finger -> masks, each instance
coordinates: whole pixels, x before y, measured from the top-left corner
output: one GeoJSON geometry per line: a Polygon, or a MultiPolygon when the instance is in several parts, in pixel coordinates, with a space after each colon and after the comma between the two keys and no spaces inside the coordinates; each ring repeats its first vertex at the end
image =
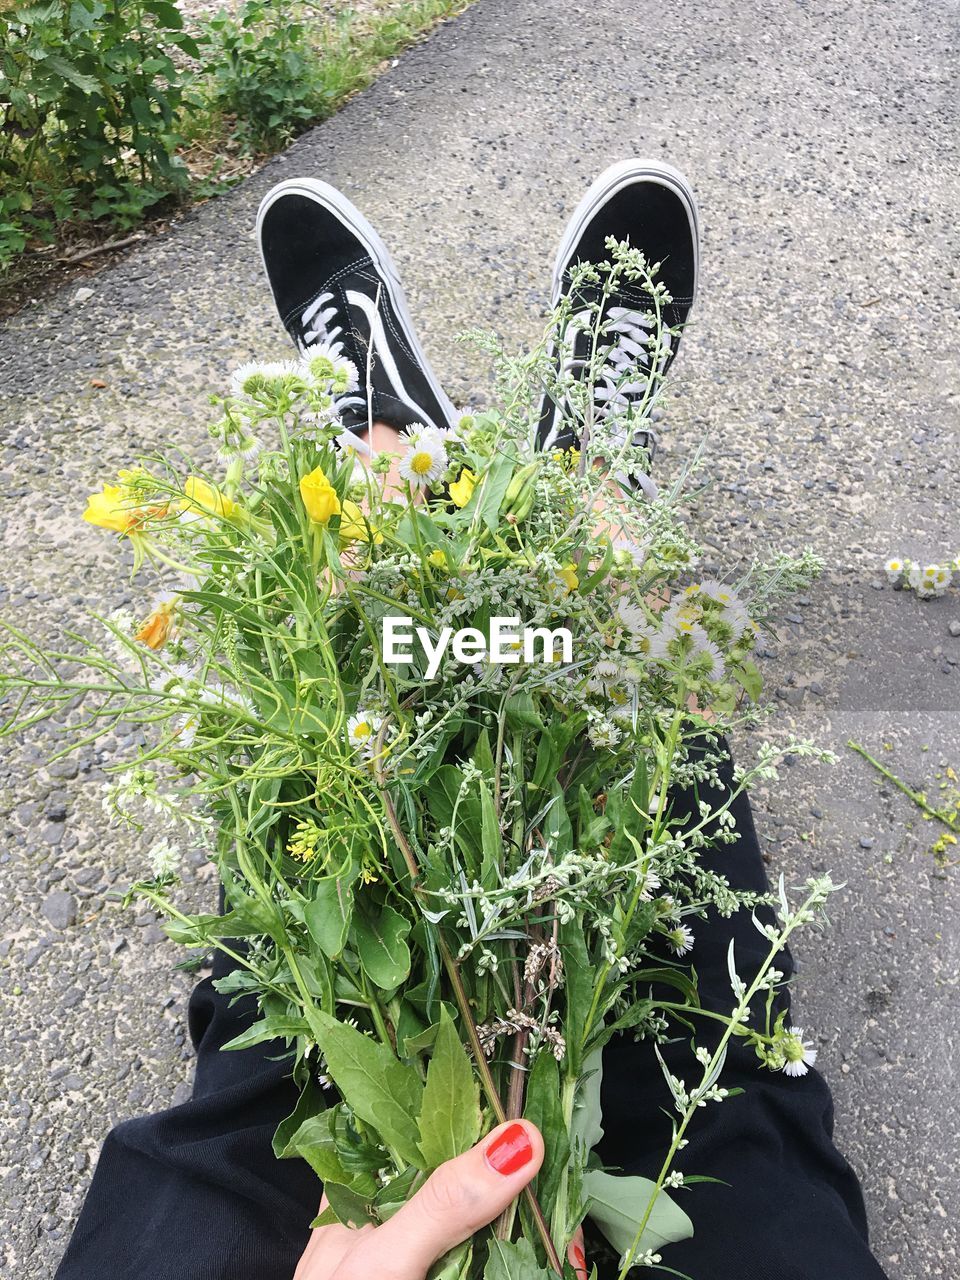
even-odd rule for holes
{"type": "MultiPolygon", "coordinates": [[[[312,1230],[305,1250],[299,1261],[293,1280],[325,1280],[348,1254],[356,1241],[357,1231],[337,1223],[332,1223],[312,1230]]],[[[325,1192],[321,1199],[317,1217],[321,1216],[330,1206],[325,1192]]]]}
{"type": "Polygon", "coordinates": [[[420,1280],[435,1260],[495,1219],[535,1176],[543,1160],[543,1139],[535,1126],[525,1121],[512,1121],[501,1125],[471,1150],[439,1167],[410,1202],[365,1241],[362,1250],[370,1275],[385,1271],[392,1276],[420,1280]]]}
{"type": "Polygon", "coordinates": [[[567,1257],[579,1280],[588,1280],[589,1274],[586,1261],[582,1228],[578,1228],[568,1247],[567,1257]]]}

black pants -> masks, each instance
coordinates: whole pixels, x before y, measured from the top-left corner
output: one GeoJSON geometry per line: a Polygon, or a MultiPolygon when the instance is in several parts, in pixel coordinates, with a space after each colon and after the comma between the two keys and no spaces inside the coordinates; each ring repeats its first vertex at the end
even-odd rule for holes
{"type": "MultiPolygon", "coordinates": [[[[271,1151],[272,1132],[297,1099],[278,1045],[220,1054],[220,1050],[255,1014],[249,1003],[232,1006],[205,980],[190,999],[189,1026],[198,1053],[193,1100],[168,1111],[121,1124],[109,1134],[57,1280],[291,1280],[320,1199],[320,1184],[305,1162],[276,1160],[271,1151]]],[[[695,1237],[664,1250],[663,1263],[697,1280],[883,1280],[883,1272],[869,1252],[863,1200],[855,1175],[832,1143],[832,1099],[824,1081],[814,1070],[800,1080],[760,1069],[753,1054],[734,1044],[722,1083],[747,1092],[701,1111],[692,1124],[677,1168],[720,1180],[675,1193],[695,1223],[695,1237]]],[[[610,1044],[604,1058],[602,1159],[609,1165],[654,1177],[669,1141],[669,1097],[651,1046],[624,1039],[610,1044]]],[[[732,1006],[726,960],[730,937],[735,936],[739,973],[746,978],[765,952],[764,942],[745,912],[728,921],[714,916],[696,928],[695,960],[704,1004],[727,1010],[732,1006]]],[[[741,796],[734,804],[740,838],[712,854],[709,861],[737,888],[766,891],[766,879],[748,802],[741,796]]],[[[693,1079],[689,1045],[682,1041],[664,1051],[675,1072],[693,1079]]]]}

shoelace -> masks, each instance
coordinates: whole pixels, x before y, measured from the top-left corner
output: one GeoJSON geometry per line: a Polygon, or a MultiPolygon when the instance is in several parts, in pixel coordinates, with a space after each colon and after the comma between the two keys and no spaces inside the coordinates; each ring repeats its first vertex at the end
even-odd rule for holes
{"type": "Polygon", "coordinates": [[[331,323],[337,317],[338,309],[334,302],[334,294],[328,291],[320,295],[302,314],[300,321],[303,345],[309,347],[320,341],[329,344],[332,355],[343,355],[343,324],[333,327],[331,323]]]}
{"type": "MultiPolygon", "coordinates": [[[[657,354],[656,370],[652,368],[652,350],[648,341],[653,322],[645,313],[624,307],[610,307],[605,315],[604,332],[599,341],[614,340],[607,351],[594,385],[595,404],[605,417],[628,407],[632,399],[645,393],[654,373],[662,372],[671,354],[670,333],[662,333],[657,354]],[[645,368],[648,372],[643,380],[622,381],[633,368],[645,368]]],[[[589,359],[572,359],[566,362],[566,368],[588,368],[589,359]]],[[[590,312],[580,312],[575,319],[590,319],[590,312]]]]}
{"type": "MultiPolygon", "coordinates": [[[[302,314],[300,323],[302,345],[305,350],[318,343],[327,344],[331,356],[346,356],[342,324],[332,324],[340,315],[333,292],[327,291],[314,300],[302,314]]],[[[335,407],[338,415],[347,407],[367,405],[366,398],[356,392],[336,398],[335,407]]]]}

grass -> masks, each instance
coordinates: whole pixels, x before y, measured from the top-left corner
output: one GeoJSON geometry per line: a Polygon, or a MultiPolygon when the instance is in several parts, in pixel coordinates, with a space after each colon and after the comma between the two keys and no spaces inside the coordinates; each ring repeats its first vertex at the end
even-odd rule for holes
{"type": "MultiPolygon", "coordinates": [[[[187,192],[152,209],[138,228],[69,218],[53,226],[52,244],[33,243],[0,278],[0,316],[12,314],[29,300],[108,263],[132,242],[164,229],[171,215],[190,203],[211,198],[246,176],[305,130],[335,114],[347,100],[370,85],[390,61],[442,21],[462,13],[472,0],[375,0],[366,10],[347,9],[335,17],[318,17],[309,3],[283,6],[264,0],[260,24],[216,38],[225,42],[212,63],[195,71],[187,106],[178,123],[185,143],[180,151],[191,176],[187,192]]],[[[197,17],[193,26],[214,26],[219,18],[197,17]]]]}

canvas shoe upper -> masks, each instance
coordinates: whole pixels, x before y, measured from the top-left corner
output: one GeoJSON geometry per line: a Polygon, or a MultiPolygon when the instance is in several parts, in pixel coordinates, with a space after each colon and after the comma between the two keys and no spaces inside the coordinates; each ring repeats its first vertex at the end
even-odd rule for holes
{"type": "Polygon", "coordinates": [[[337,401],[337,411],[346,428],[360,432],[372,421],[382,421],[401,430],[419,422],[444,432],[455,421],[455,409],[439,384],[417,339],[394,263],[376,232],[346,197],[326,183],[300,177],[279,183],[263,199],[257,215],[257,235],[264,264],[281,320],[301,354],[324,343],[330,354],[348,357],[358,369],[360,388],[337,401]]]}
{"type": "MultiPolygon", "coordinates": [[[[595,360],[599,368],[594,395],[597,421],[607,420],[616,432],[617,424],[630,424],[632,444],[652,454],[656,439],[648,419],[656,387],[675,358],[682,329],[693,305],[697,286],[699,247],[699,223],[696,201],[689,183],[677,170],[658,161],[630,160],[611,166],[592,184],[570,219],[558,249],[553,275],[552,304],[556,306],[571,287],[570,270],[582,261],[597,264],[610,259],[606,241],[610,236],[642,251],[648,263],[661,263],[655,279],[664,283],[672,299],[663,309],[664,332],[657,350],[651,348],[650,294],[622,278],[618,291],[605,302],[595,360]]],[[[569,448],[578,444],[578,433],[552,395],[544,395],[537,431],[538,444],[544,448],[569,448]]],[[[572,331],[561,335],[554,349],[565,370],[580,378],[594,359],[594,335],[575,324],[572,331]]],[[[573,303],[574,321],[602,298],[599,286],[581,286],[573,303]]]]}

